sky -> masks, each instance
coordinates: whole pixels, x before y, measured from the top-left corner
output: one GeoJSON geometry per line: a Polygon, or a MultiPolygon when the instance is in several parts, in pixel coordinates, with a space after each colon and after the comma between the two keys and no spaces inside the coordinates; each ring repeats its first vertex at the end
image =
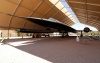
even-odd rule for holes
{"type": "Polygon", "coordinates": [[[71,13],[76,20],[76,24],[75,24],[72,26],[71,27],[77,30],[83,30],[85,27],[89,27],[91,31],[92,30],[93,31],[97,31],[97,29],[93,27],[80,23],[76,16],[69,6],[66,2],[62,1],[62,3],[66,8],[67,10],[72,11],[71,13]],[[69,7],[69,8],[68,9],[68,7],[69,7]]]}
{"type": "Polygon", "coordinates": [[[93,27],[83,24],[79,23],[77,23],[72,26],[71,27],[77,30],[82,30],[86,27],[90,28],[90,30],[95,31],[97,31],[97,29],[93,27]]]}

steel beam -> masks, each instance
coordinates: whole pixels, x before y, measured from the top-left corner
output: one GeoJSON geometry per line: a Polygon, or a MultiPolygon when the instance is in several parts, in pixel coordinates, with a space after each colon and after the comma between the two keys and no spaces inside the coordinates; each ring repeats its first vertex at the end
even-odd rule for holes
{"type": "Polygon", "coordinates": [[[88,3],[75,1],[68,1],[71,3],[82,4],[84,4],[94,6],[100,6],[99,4],[88,3]]]}
{"type": "MultiPolygon", "coordinates": [[[[90,19],[99,23],[100,23],[100,21],[96,20],[92,18],[90,18],[88,17],[90,19]]],[[[86,17],[81,15],[76,15],[79,17],[86,18],[86,17]]]]}
{"type": "MultiPolygon", "coordinates": [[[[88,24],[87,23],[89,24],[94,23],[95,23],[95,25],[99,27],[100,25],[98,23],[94,22],[90,22],[90,21],[86,23],[82,21],[82,23],[88,24]]],[[[80,20],[82,20],[81,18],[80,20]]]]}
{"type": "MultiPolygon", "coordinates": [[[[40,6],[44,1],[41,1],[35,9],[36,10],[32,11],[32,14],[31,12],[30,17],[33,15],[40,6]]],[[[25,28],[25,26],[27,22],[27,19],[24,24],[23,28],[25,28]]],[[[34,26],[35,26],[35,25],[34,24],[34,26]]],[[[33,26],[33,28],[34,28],[34,27],[33,26]]]]}
{"type": "Polygon", "coordinates": [[[61,11],[64,7],[62,8],[52,16],[50,17],[53,17],[61,11]]]}
{"type": "MultiPolygon", "coordinates": [[[[66,13],[69,11],[67,11],[63,14],[66,15],[66,13]]],[[[61,20],[67,17],[69,16],[67,16],[61,19],[61,20]]],[[[59,16],[58,17],[58,18],[62,16],[63,15],[59,16]]]]}
{"type": "Polygon", "coordinates": [[[40,18],[43,18],[53,7],[54,9],[55,5],[60,1],[58,0],[47,12],[40,18]]]}
{"type": "Polygon", "coordinates": [[[16,12],[22,1],[23,0],[20,0],[20,1],[13,14],[11,17],[8,28],[8,40],[9,38],[9,31],[10,27],[13,17],[16,12]]]}
{"type": "MultiPolygon", "coordinates": [[[[93,19],[95,18],[88,17],[88,19],[90,19],[100,22],[98,19],[93,19]]],[[[87,17],[82,15],[78,15],[76,16],[85,17],[85,18],[87,17]]]]}
{"type": "Polygon", "coordinates": [[[24,8],[30,11],[33,11],[23,6],[16,3],[9,0],[5,0],[16,5],[20,5],[19,6],[24,8]]]}
{"type": "MultiPolygon", "coordinates": [[[[91,14],[88,14],[88,18],[90,16],[98,18],[100,18],[99,16],[95,16],[91,14]]],[[[84,13],[80,12],[76,12],[77,15],[84,15],[84,13]]]]}
{"type": "MultiPolygon", "coordinates": [[[[100,13],[100,12],[97,11],[87,10],[88,12],[99,13],[100,13]]],[[[74,7],[73,9],[81,10],[85,11],[85,9],[77,8],[74,7]]]]}

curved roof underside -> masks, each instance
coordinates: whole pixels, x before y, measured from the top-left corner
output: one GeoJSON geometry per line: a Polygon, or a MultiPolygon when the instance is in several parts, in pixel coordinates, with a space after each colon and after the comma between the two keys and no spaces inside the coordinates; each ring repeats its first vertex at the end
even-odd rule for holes
{"type": "Polygon", "coordinates": [[[65,8],[61,3],[59,0],[0,0],[0,28],[3,29],[15,29],[19,28],[32,29],[40,29],[38,30],[42,29],[46,29],[45,28],[41,26],[26,20],[20,18],[14,17],[15,16],[19,16],[30,17],[35,17],[49,19],[47,18],[52,18],[56,19],[61,22],[67,25],[68,26],[70,26],[74,24],[74,22],[68,17],[69,13],[68,12],[65,8]],[[7,14],[9,14],[13,15],[14,16],[5,15],[7,14]],[[5,14],[2,14],[3,13],[7,13],[5,14]]]}
{"type": "Polygon", "coordinates": [[[100,0],[66,0],[77,16],[80,22],[94,27],[98,29],[99,31],[100,29],[100,0]]]}

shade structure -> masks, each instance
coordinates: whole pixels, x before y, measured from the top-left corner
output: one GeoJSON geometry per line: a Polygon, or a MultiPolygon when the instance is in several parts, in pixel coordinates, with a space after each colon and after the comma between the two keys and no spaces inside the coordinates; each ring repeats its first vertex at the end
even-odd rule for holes
{"type": "MultiPolygon", "coordinates": [[[[0,0],[0,29],[16,29],[21,28],[30,29],[34,29],[38,30],[36,29],[42,30],[40,29],[45,29],[45,28],[41,26],[26,20],[14,17],[15,16],[31,17],[44,18],[46,19],[53,18],[67,25],[67,26],[71,26],[76,23],[70,18],[73,18],[68,16],[71,16],[67,9],[65,7],[60,1],[61,0],[0,0]],[[11,14],[13,16],[6,15],[1,13],[11,14]]],[[[98,0],[65,0],[69,5],[75,13],[78,18],[80,22],[94,27],[98,29],[99,31],[100,29],[100,23],[99,19],[100,21],[99,15],[100,17],[100,7],[99,9],[100,5],[99,6],[100,2],[99,4],[100,1],[98,0]]]]}
{"type": "Polygon", "coordinates": [[[73,10],[77,16],[80,22],[94,27],[98,29],[99,31],[100,29],[100,0],[66,0],[67,3],[68,1],[68,3],[73,10]]]}
{"type": "Polygon", "coordinates": [[[24,19],[18,18],[14,16],[32,17],[44,18],[46,19],[53,18],[61,22],[67,24],[65,25],[70,26],[74,24],[74,22],[66,15],[68,11],[67,11],[63,5],[61,4],[60,0],[0,0],[0,28],[3,29],[17,29],[21,28],[28,29],[43,30],[45,30],[45,27],[39,25],[31,22],[24,19]],[[6,15],[6,14],[10,14],[13,16],[6,15]],[[5,14],[1,14],[3,13],[7,13],[5,14]]]}

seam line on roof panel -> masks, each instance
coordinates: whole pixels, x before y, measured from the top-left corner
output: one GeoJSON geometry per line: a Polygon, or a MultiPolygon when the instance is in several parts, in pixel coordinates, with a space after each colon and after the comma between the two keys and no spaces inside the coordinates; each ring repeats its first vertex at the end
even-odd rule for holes
{"type": "MultiPolygon", "coordinates": [[[[98,18],[100,18],[99,16],[95,16],[91,14],[88,14],[88,18],[90,16],[98,18]]],[[[77,15],[80,15],[85,16],[83,14],[85,13],[79,12],[77,13],[76,11],[77,15]]]]}
{"type": "MultiPolygon", "coordinates": [[[[86,8],[85,10],[83,8],[84,12],[86,9],[87,16],[87,20],[86,23],[90,22],[89,21],[88,22],[89,18],[88,15],[89,17],[88,11],[96,13],[100,13],[100,12],[89,10],[87,9],[87,5],[100,6],[100,5],[95,4],[87,3],[87,1],[85,0],[85,4],[86,8]]],[[[70,1],[70,2],[75,3],[83,4],[83,3],[70,1]]],[[[98,19],[95,19],[95,21],[97,21],[100,19],[98,15],[98,19]]],[[[91,18],[93,22],[94,22],[92,18],[91,18]]],[[[81,9],[82,10],[80,7],[79,10],[81,9]]],[[[75,9],[75,8],[74,7],[74,9],[75,9]]],[[[98,23],[99,23],[100,22],[98,22],[98,23]]]]}
{"type": "Polygon", "coordinates": [[[88,0],[84,0],[85,5],[86,15],[87,20],[86,23],[88,23],[88,12],[87,9],[88,11],[87,7],[87,3],[86,5],[87,1],[88,0]]]}
{"type": "MultiPolygon", "coordinates": [[[[93,11],[91,10],[86,10],[89,12],[100,13],[100,12],[93,11]]],[[[76,9],[83,10],[86,11],[83,9],[77,8],[73,8],[76,9]]],[[[98,22],[100,18],[99,16],[95,16],[98,17],[98,22]]],[[[80,19],[79,18],[79,20],[80,20],[80,19]]]]}
{"type": "MultiPolygon", "coordinates": [[[[56,19],[58,18],[60,21],[61,22],[62,22],[58,17],[60,16],[58,16],[56,19]]],[[[67,12],[63,13],[64,14],[67,12]]],[[[68,17],[67,15],[66,17],[68,17]]],[[[59,0],[59,1],[60,1],[61,0],[59,0]]],[[[45,1],[45,3],[46,3],[46,2],[45,1]]],[[[65,6],[64,5],[64,7],[65,7],[65,6]]],[[[68,8],[69,8],[69,7],[68,6],[68,8]]],[[[62,15],[61,14],[61,16],[62,16],[62,15]]]]}
{"type": "MultiPolygon", "coordinates": [[[[32,10],[31,10],[21,5],[19,6],[22,7],[32,12],[34,11],[32,10]]],[[[19,5],[17,3],[7,0],[5,0],[16,5],[19,5]]],[[[40,14],[36,12],[36,13],[40,15],[40,14]]],[[[48,5],[45,1],[44,2],[48,5]]],[[[55,8],[54,10],[56,11],[55,8]]],[[[42,1],[43,1],[44,0],[42,0],[42,1]]],[[[50,5],[49,4],[49,6],[50,6],[50,5]]]]}
{"type": "Polygon", "coordinates": [[[99,28],[100,25],[99,25],[95,23],[91,23],[90,21],[90,24],[94,26],[95,28],[95,26],[99,28]]]}
{"type": "MultiPolygon", "coordinates": [[[[86,3],[83,2],[79,2],[73,1],[68,1],[71,3],[81,4],[85,4],[86,3]]],[[[87,5],[98,6],[100,6],[99,4],[87,3],[86,2],[87,5]]]]}
{"type": "MultiPolygon", "coordinates": [[[[0,26],[0,28],[7,28],[8,31],[8,27],[6,26],[0,26]]],[[[10,27],[16,29],[18,28],[16,27],[10,27]]]]}
{"type": "MultiPolygon", "coordinates": [[[[68,11],[66,11],[63,15],[65,16],[68,11]]],[[[62,16],[61,14],[60,16],[56,17],[58,18],[62,16]]],[[[61,20],[65,18],[65,17],[61,19],[59,20],[61,20]]],[[[68,16],[67,15],[67,17],[68,17],[68,16]]]]}
{"type": "Polygon", "coordinates": [[[10,25],[14,15],[16,12],[19,6],[22,1],[23,0],[20,0],[19,4],[16,8],[12,16],[11,17],[9,24],[9,29],[10,27],[10,25]]]}
{"type": "MultiPolygon", "coordinates": [[[[42,0],[35,9],[36,10],[32,11],[32,13],[30,14],[30,18],[40,6],[43,2],[42,0]]],[[[27,22],[27,19],[24,24],[23,28],[25,28],[25,26],[27,22]]],[[[35,27],[35,24],[34,25],[35,27]]],[[[34,28],[34,27],[33,26],[33,28],[34,28]]]]}
{"type": "Polygon", "coordinates": [[[11,1],[7,0],[5,0],[16,5],[18,5],[30,11],[33,11],[23,6],[11,1]]]}
{"type": "Polygon", "coordinates": [[[98,25],[99,27],[100,25],[99,23],[89,21],[90,23],[94,23],[98,25]]]}
{"type": "MultiPolygon", "coordinates": [[[[67,18],[63,19],[61,20],[66,20],[64,19],[68,20],[71,19],[69,17],[66,19],[67,18]]],[[[72,14],[67,15],[70,16],[72,14]]]]}
{"type": "MultiPolygon", "coordinates": [[[[95,20],[97,21],[95,22],[99,22],[98,19],[96,19],[88,17],[88,19],[95,20]]],[[[77,16],[80,17],[84,17],[85,18],[87,16],[79,15],[77,16]]]]}
{"type": "MultiPolygon", "coordinates": [[[[34,11],[32,10],[31,10],[21,5],[20,6],[22,7],[32,12],[34,11]]],[[[7,0],[5,0],[12,3],[16,5],[19,5],[17,3],[7,0]]],[[[40,14],[36,12],[36,13],[40,15],[40,14]]],[[[44,2],[48,5],[45,1],[44,2]]],[[[51,7],[50,4],[49,6],[51,7]]],[[[55,10],[55,9],[54,8],[54,10],[55,10]]]]}
{"type": "MultiPolygon", "coordinates": [[[[34,12],[30,15],[33,15],[40,6],[43,4],[44,0],[42,0],[35,10],[35,11],[32,11],[34,12]]],[[[35,23],[33,29],[34,29],[36,25],[35,23]]]]}
{"type": "MultiPolygon", "coordinates": [[[[64,19],[60,19],[63,20],[67,17],[62,18],[64,19]]],[[[67,15],[68,17],[69,15],[71,14],[67,15]]],[[[66,14],[68,11],[65,13],[66,14]]],[[[68,19],[69,17],[66,18],[68,19]]]]}
{"type": "MultiPolygon", "coordinates": [[[[96,20],[98,19],[89,18],[89,17],[87,18],[95,21],[98,22],[100,22],[100,21],[96,20]]],[[[85,16],[78,15],[79,18],[85,18],[85,16]]]]}
{"type": "Polygon", "coordinates": [[[69,21],[68,21],[66,22],[64,23],[66,24],[73,24],[69,21]]]}
{"type": "MultiPolygon", "coordinates": [[[[28,10],[33,12],[33,11],[21,5],[18,6],[20,6],[28,10]]],[[[12,3],[16,5],[19,5],[17,3],[11,2],[13,1],[5,0],[12,3]]],[[[44,2],[46,3],[45,0],[44,2]]],[[[37,14],[39,14],[38,12],[37,14]]],[[[49,6],[50,6],[50,5],[49,4],[49,6]]],[[[54,10],[55,10],[55,9],[54,8],[54,10]]]]}
{"type": "Polygon", "coordinates": [[[20,0],[19,4],[16,8],[12,16],[11,17],[9,24],[8,31],[8,39],[9,37],[9,30],[11,26],[11,24],[13,17],[17,10],[22,1],[23,0],[20,0]]]}
{"type": "MultiPolygon", "coordinates": [[[[19,5],[19,6],[28,10],[32,12],[34,11],[32,10],[31,10],[21,5],[19,5]]],[[[5,1],[7,1],[14,4],[18,6],[18,4],[8,0],[5,1]]],[[[36,13],[40,15],[37,11],[36,13]]]]}
{"type": "Polygon", "coordinates": [[[57,3],[58,5],[59,0],[47,11],[41,18],[42,18],[53,8],[54,8],[57,3]]]}
{"type": "MultiPolygon", "coordinates": [[[[88,10],[87,11],[96,13],[100,13],[100,12],[96,11],[88,10]]],[[[86,11],[84,9],[80,8],[74,8],[72,9],[76,9],[86,11]]]]}
{"type": "Polygon", "coordinates": [[[51,16],[52,18],[57,14],[64,8],[66,7],[61,8],[58,12],[57,12],[53,15],[51,16]]]}

